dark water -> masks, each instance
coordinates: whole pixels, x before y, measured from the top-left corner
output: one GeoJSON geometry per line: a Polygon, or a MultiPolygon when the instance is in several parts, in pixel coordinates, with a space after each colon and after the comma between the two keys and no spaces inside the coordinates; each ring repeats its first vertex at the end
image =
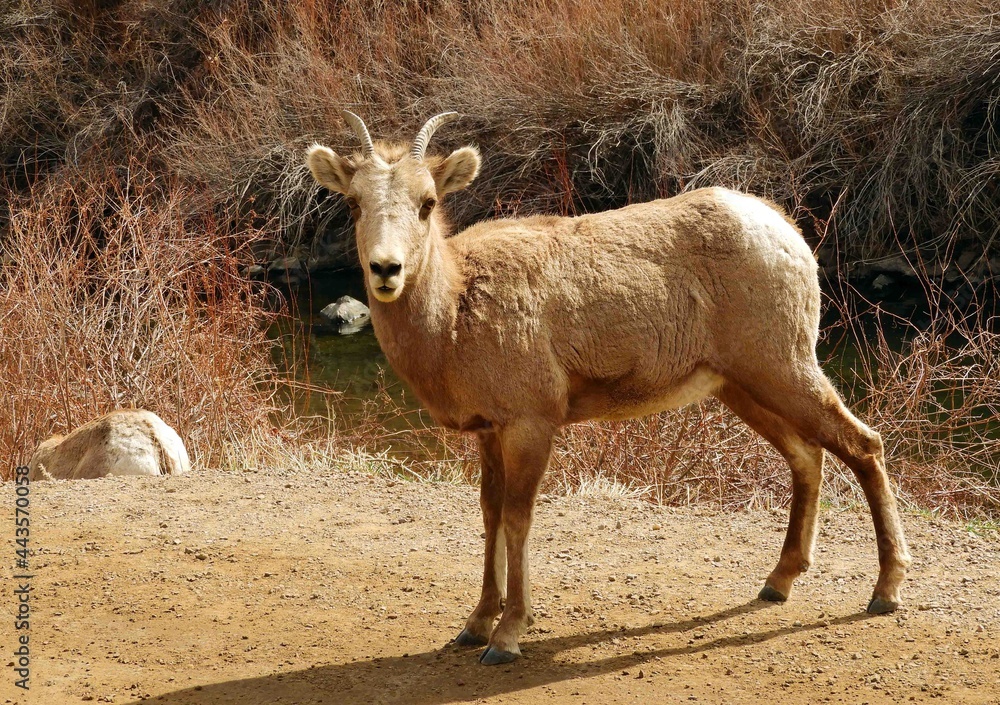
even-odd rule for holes
{"type": "MultiPolygon", "coordinates": [[[[348,270],[340,272],[326,273],[312,281],[311,287],[301,287],[292,300],[294,317],[302,327],[294,357],[298,379],[319,388],[344,393],[338,404],[343,413],[351,414],[352,409],[360,409],[363,400],[372,398],[382,390],[386,390],[400,404],[413,408],[413,402],[391,370],[370,325],[352,335],[341,335],[318,314],[324,307],[344,295],[348,295],[368,304],[361,273],[348,270]]],[[[326,414],[326,398],[319,392],[307,395],[300,405],[300,411],[318,414],[326,414]]],[[[287,343],[284,350],[288,356],[289,351],[287,343]]]]}

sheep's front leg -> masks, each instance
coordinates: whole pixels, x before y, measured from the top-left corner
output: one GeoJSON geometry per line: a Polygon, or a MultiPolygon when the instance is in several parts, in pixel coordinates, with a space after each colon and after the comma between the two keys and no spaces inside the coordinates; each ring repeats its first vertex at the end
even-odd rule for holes
{"type": "Polygon", "coordinates": [[[522,421],[505,426],[499,433],[505,471],[505,480],[502,510],[502,525],[507,551],[507,598],[500,621],[490,637],[488,647],[480,657],[480,662],[489,665],[511,662],[520,655],[518,640],[532,622],[527,547],[536,495],[550,457],[555,428],[549,423],[522,421]]]}
{"type": "Polygon", "coordinates": [[[465,627],[455,640],[456,644],[463,646],[481,646],[487,643],[496,617],[501,611],[501,605],[506,585],[506,559],[504,533],[501,523],[505,481],[505,476],[501,445],[496,433],[491,431],[477,433],[481,459],[481,490],[480,501],[486,537],[483,582],[480,601],[468,619],[465,627]]]}

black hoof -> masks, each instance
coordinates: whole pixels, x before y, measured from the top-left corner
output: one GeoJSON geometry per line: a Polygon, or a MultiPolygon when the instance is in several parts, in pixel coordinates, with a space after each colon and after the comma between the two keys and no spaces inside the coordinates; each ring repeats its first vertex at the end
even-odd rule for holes
{"type": "Polygon", "coordinates": [[[509,663],[517,659],[518,654],[498,649],[494,647],[490,647],[482,653],[479,660],[482,665],[495,665],[509,663]]]}
{"type": "Polygon", "coordinates": [[[787,596],[783,594],[774,588],[768,585],[765,585],[758,594],[758,599],[771,602],[783,602],[787,600],[787,596]]]}
{"type": "Polygon", "coordinates": [[[867,613],[875,615],[881,614],[885,614],[893,612],[897,609],[898,603],[877,597],[873,597],[867,607],[867,613]]]}
{"type": "Polygon", "coordinates": [[[456,645],[465,647],[482,646],[488,643],[488,639],[477,635],[464,628],[461,633],[454,639],[453,643],[456,645]]]}

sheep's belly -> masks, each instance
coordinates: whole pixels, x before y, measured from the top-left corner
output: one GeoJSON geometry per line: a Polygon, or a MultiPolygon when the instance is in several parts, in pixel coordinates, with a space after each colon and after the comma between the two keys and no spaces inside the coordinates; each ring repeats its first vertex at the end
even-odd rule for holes
{"type": "Polygon", "coordinates": [[[683,406],[700,400],[716,392],[723,382],[723,378],[707,368],[698,368],[682,379],[665,385],[653,385],[634,380],[618,380],[614,381],[573,379],[567,422],[589,420],[620,420],[640,417],[683,406]]]}

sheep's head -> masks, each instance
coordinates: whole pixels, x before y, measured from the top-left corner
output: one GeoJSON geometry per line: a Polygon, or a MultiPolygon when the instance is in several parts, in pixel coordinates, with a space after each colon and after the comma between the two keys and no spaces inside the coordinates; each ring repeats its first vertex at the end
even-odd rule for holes
{"type": "Polygon", "coordinates": [[[41,442],[36,449],[32,457],[30,464],[35,464],[36,461],[47,462],[49,455],[57,448],[64,438],[64,435],[54,435],[49,438],[41,442]]]}
{"type": "Polygon", "coordinates": [[[457,117],[457,113],[444,113],[431,118],[419,132],[410,150],[388,147],[376,148],[363,121],[353,113],[345,112],[344,116],[362,142],[362,154],[343,157],[320,145],[311,146],[305,162],[318,183],[345,196],[355,222],[355,233],[362,266],[368,273],[366,279],[371,297],[386,303],[394,301],[402,294],[408,274],[420,270],[428,249],[429,235],[434,222],[434,209],[445,194],[465,188],[477,175],[480,164],[479,151],[472,146],[458,149],[445,158],[424,156],[427,144],[437,127],[457,117]]]}

